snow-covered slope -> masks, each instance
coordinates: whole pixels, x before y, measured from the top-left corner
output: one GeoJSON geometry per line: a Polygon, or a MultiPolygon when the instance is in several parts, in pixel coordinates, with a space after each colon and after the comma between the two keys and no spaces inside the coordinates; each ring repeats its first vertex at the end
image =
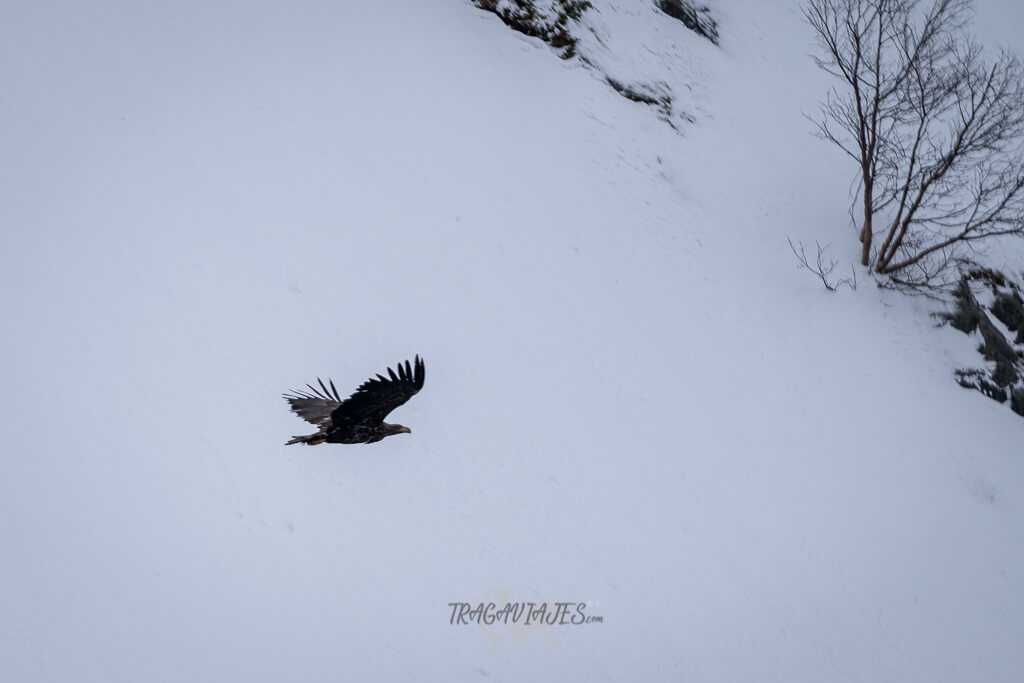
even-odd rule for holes
{"type": "MultiPolygon", "coordinates": [[[[400,0],[384,3],[220,3],[160,7],[123,3],[8,6],[0,25],[0,174],[3,474],[0,483],[0,679],[13,681],[386,680],[1014,681],[1024,666],[1023,422],[1004,407],[955,386],[951,371],[974,360],[974,341],[952,330],[933,331],[932,304],[862,287],[833,296],[795,266],[785,238],[831,242],[836,258],[854,255],[846,213],[848,170],[835,152],[811,136],[805,119],[823,88],[797,4],[720,0],[721,49],[666,20],[617,58],[622,72],[646,68],[630,54],[685,55],[674,73],[693,75],[697,122],[677,132],[576,61],[566,62],[466,2],[400,0]],[[427,358],[427,387],[393,416],[414,431],[371,446],[282,446],[308,427],[287,411],[280,392],[329,374],[343,391],[415,352],[427,358]],[[602,623],[542,628],[450,624],[451,602],[582,601],[602,623]]],[[[644,0],[594,2],[608,33],[634,31],[650,8],[644,0]]]]}

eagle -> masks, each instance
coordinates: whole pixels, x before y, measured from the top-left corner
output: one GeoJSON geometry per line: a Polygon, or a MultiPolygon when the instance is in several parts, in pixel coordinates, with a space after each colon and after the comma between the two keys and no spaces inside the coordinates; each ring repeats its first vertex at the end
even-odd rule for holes
{"type": "Polygon", "coordinates": [[[397,365],[397,373],[388,367],[388,378],[379,374],[360,385],[350,397],[342,401],[332,381],[328,379],[329,388],[318,378],[319,389],[307,384],[308,390],[292,391],[283,395],[295,413],[318,428],[317,432],[310,435],[293,437],[286,445],[298,443],[317,445],[325,442],[349,444],[377,442],[388,436],[401,433],[411,433],[410,429],[402,425],[384,422],[385,418],[396,408],[405,403],[422,389],[425,376],[424,363],[417,354],[412,366],[408,360],[397,365]]]}

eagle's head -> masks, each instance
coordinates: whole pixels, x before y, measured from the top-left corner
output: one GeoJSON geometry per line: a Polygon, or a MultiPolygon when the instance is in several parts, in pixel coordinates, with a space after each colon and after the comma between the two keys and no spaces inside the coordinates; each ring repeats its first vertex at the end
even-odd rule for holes
{"type": "Polygon", "coordinates": [[[403,433],[411,433],[411,430],[406,426],[395,424],[383,423],[383,432],[384,436],[388,436],[403,433]]]}

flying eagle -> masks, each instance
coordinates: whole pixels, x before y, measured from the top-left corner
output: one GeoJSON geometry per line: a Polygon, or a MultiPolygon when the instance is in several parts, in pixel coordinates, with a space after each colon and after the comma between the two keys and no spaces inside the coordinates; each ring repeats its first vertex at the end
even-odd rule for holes
{"type": "Polygon", "coordinates": [[[332,381],[328,380],[329,388],[318,377],[319,389],[307,384],[310,392],[304,390],[283,394],[294,413],[318,427],[318,431],[311,435],[293,437],[286,445],[301,443],[316,445],[326,442],[348,444],[377,442],[387,436],[412,432],[405,426],[383,422],[389,413],[406,402],[423,388],[425,375],[424,364],[417,354],[411,367],[408,360],[397,365],[397,373],[388,367],[388,379],[379,374],[361,384],[350,397],[342,401],[332,381]]]}

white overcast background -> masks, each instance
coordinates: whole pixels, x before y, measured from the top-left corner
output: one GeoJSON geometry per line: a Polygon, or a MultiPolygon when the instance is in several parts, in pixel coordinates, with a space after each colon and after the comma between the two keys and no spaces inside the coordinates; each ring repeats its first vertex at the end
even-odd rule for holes
{"type": "MultiPolygon", "coordinates": [[[[809,120],[830,81],[812,63],[813,38],[796,1],[714,0],[722,46],[716,47],[641,0],[595,0],[586,46],[601,69],[629,82],[663,82],[675,96],[678,129],[611,90],[600,75],[462,0],[318,1],[293,2],[5,2],[0,10],[0,445],[0,680],[21,682],[447,680],[1018,682],[1024,663],[1024,419],[953,382],[954,368],[980,364],[976,340],[935,323],[940,303],[879,290],[863,273],[858,291],[830,294],[796,265],[785,238],[827,244],[846,269],[858,248],[847,212],[852,167],[839,151],[812,136],[809,120]],[[328,375],[342,392],[417,352],[426,359],[426,388],[391,417],[413,430],[370,446],[283,446],[312,428],[290,413],[280,393],[328,375]],[[450,602],[579,601],[604,623],[538,628],[449,624],[450,602]]],[[[978,34],[1023,48],[1024,11],[1015,0],[978,0],[978,34]]]]}

